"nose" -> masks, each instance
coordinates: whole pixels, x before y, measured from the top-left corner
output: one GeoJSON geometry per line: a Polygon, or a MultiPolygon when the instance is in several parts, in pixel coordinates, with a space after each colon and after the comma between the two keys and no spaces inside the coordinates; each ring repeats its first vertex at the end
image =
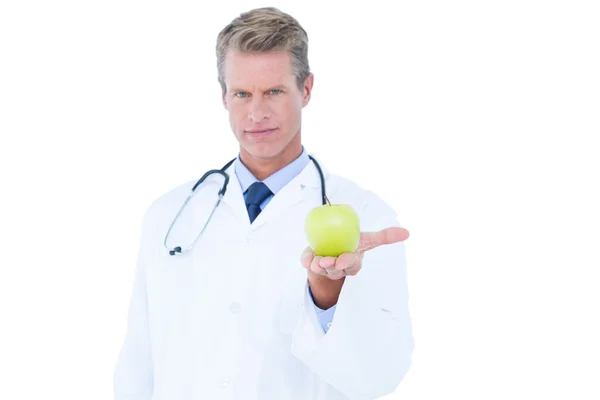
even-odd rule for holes
{"type": "Polygon", "coordinates": [[[254,97],[252,103],[251,102],[248,118],[254,122],[257,123],[261,122],[264,119],[268,119],[270,116],[270,111],[265,103],[265,101],[256,97],[254,97]]]}

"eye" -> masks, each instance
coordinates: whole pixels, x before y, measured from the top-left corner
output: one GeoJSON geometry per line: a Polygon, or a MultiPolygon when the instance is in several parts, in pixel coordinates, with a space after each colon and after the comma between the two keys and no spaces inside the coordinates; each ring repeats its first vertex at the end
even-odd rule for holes
{"type": "Polygon", "coordinates": [[[274,94],[280,94],[281,92],[281,90],[279,89],[274,89],[269,91],[271,92],[269,93],[274,94]],[[275,92],[277,93],[272,93],[275,92]]]}
{"type": "Polygon", "coordinates": [[[234,95],[237,97],[243,98],[246,97],[248,96],[245,96],[249,94],[246,92],[239,92],[234,95]]]}

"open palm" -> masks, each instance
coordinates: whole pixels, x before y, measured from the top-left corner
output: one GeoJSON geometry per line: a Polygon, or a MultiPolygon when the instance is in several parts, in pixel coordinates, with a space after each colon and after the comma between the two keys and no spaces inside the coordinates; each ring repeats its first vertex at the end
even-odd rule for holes
{"type": "Polygon", "coordinates": [[[387,245],[406,240],[409,236],[409,232],[405,229],[400,227],[391,227],[375,232],[361,232],[359,244],[355,252],[341,254],[337,257],[321,256],[316,255],[310,247],[305,248],[301,256],[301,262],[303,267],[314,274],[326,276],[333,280],[340,279],[348,275],[354,276],[361,270],[364,253],[369,250],[373,249],[382,245],[387,245]]]}

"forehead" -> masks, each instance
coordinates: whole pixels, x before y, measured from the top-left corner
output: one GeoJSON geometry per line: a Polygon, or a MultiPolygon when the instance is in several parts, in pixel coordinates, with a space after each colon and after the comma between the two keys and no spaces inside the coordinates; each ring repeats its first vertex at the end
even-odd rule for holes
{"type": "Polygon", "coordinates": [[[282,51],[250,54],[231,50],[226,53],[224,68],[224,76],[227,87],[236,88],[246,88],[244,89],[259,88],[263,89],[277,85],[289,85],[294,79],[290,56],[287,51],[282,51]]]}

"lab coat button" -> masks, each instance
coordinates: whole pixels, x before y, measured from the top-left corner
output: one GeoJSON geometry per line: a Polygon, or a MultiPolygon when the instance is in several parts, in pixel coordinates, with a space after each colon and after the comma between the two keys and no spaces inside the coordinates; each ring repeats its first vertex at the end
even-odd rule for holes
{"type": "Polygon", "coordinates": [[[225,388],[229,385],[230,381],[228,377],[224,377],[220,379],[219,385],[221,388],[225,388]]]}
{"type": "Polygon", "coordinates": [[[237,303],[238,302],[233,302],[229,307],[230,312],[235,313],[236,313],[240,312],[242,307],[241,304],[237,303]]]}

